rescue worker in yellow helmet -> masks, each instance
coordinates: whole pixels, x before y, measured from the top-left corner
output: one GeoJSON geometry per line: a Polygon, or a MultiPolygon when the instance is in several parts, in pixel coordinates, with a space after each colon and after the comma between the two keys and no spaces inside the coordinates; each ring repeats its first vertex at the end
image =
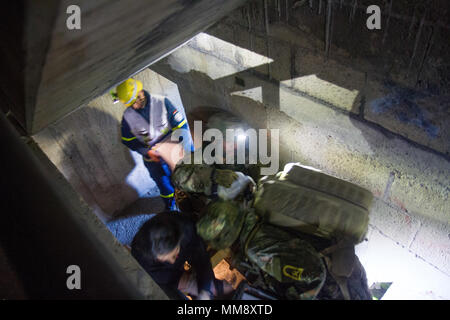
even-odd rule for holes
{"type": "Polygon", "coordinates": [[[163,140],[177,130],[182,130],[181,140],[186,151],[194,151],[192,140],[182,106],[175,107],[167,97],[151,94],[144,90],[142,82],[131,78],[117,86],[115,92],[111,91],[113,97],[115,102],[119,101],[127,107],[123,115],[121,125],[122,143],[130,149],[139,153],[143,156],[144,163],[149,172],[150,176],[154,179],[160,191],[160,195],[163,199],[166,205],[166,210],[177,210],[174,199],[174,188],[171,182],[171,173],[170,169],[163,159],[156,156],[152,149],[154,145],[163,140]]]}

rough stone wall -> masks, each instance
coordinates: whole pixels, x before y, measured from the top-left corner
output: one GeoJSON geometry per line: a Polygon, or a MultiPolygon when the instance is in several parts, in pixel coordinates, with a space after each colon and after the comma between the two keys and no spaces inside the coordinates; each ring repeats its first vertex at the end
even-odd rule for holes
{"type": "Polygon", "coordinates": [[[331,36],[328,52],[326,48],[326,1],[252,1],[242,10],[238,10],[208,30],[209,34],[272,59],[272,63],[267,63],[214,79],[209,76],[202,65],[223,63],[240,64],[239,53],[231,57],[222,57],[219,50],[214,54],[205,49],[209,45],[192,42],[150,68],[177,83],[186,111],[201,105],[209,105],[234,111],[256,128],[280,129],[280,162],[299,161],[371,190],[376,197],[370,219],[371,228],[413,254],[450,276],[450,205],[448,199],[450,180],[449,146],[450,140],[449,131],[448,41],[444,40],[449,28],[444,14],[447,7],[444,2],[433,2],[425,16],[421,14],[422,2],[414,2],[411,8],[406,2],[394,2],[391,9],[382,2],[373,1],[369,4],[380,4],[383,14],[381,31],[367,31],[365,9],[369,2],[357,1],[337,1],[333,1],[331,36]],[[190,64],[198,55],[202,56],[202,64],[182,72],[177,66],[190,64]]]}
{"type": "Polygon", "coordinates": [[[253,1],[212,28],[208,32],[235,44],[276,60],[259,72],[268,76],[270,80],[281,81],[312,75],[346,89],[357,92],[357,96],[349,102],[332,89],[325,92],[317,87],[307,87],[303,83],[296,86],[297,91],[345,112],[349,112],[401,136],[446,155],[450,153],[450,134],[444,121],[449,119],[450,92],[449,65],[450,61],[448,36],[450,28],[448,18],[448,6],[445,1],[394,1],[390,12],[384,1],[332,1],[331,17],[327,20],[327,1],[253,1]],[[365,10],[370,4],[378,4],[382,10],[382,30],[368,30],[366,26],[368,15],[365,10]],[[329,48],[326,52],[326,21],[330,19],[329,48]],[[286,4],[290,11],[286,17],[286,4]],[[265,3],[267,8],[267,20],[264,8],[265,3]]]}

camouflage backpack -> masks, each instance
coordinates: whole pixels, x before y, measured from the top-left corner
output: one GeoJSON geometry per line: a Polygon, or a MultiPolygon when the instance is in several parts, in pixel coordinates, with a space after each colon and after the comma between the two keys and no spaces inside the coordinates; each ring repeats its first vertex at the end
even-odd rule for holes
{"type": "Polygon", "coordinates": [[[174,187],[184,191],[184,192],[201,193],[205,194],[207,196],[211,195],[211,190],[213,183],[213,172],[214,168],[210,166],[203,164],[189,164],[179,163],[175,168],[171,178],[174,187]]]}
{"type": "Polygon", "coordinates": [[[297,164],[287,164],[285,169],[274,177],[265,177],[260,179],[255,197],[254,207],[258,213],[264,217],[266,221],[278,226],[287,227],[306,233],[330,239],[342,239],[355,244],[363,240],[368,227],[368,216],[373,196],[369,191],[350,183],[297,164]]]}
{"type": "Polygon", "coordinates": [[[249,211],[246,216],[245,223],[240,237],[241,249],[250,262],[260,268],[266,275],[264,281],[267,287],[281,296],[286,299],[298,299],[302,300],[307,299],[315,299],[321,290],[325,282],[326,276],[326,270],[325,265],[319,253],[307,242],[279,228],[269,224],[263,223],[254,211],[249,211]]]}
{"type": "MultiPolygon", "coordinates": [[[[323,287],[327,288],[321,298],[339,296],[348,299],[354,299],[353,283],[361,283],[359,291],[367,294],[367,290],[362,285],[364,281],[350,281],[359,269],[358,280],[364,273],[362,266],[358,269],[352,243],[360,241],[367,227],[367,216],[372,198],[371,193],[350,183],[300,167],[295,170],[288,169],[280,173],[274,178],[266,177],[260,180],[259,189],[256,194],[255,209],[246,207],[242,201],[231,201],[215,200],[207,206],[205,215],[198,221],[197,228],[199,235],[216,250],[230,247],[239,236],[241,256],[245,257],[258,269],[264,271],[266,285],[275,292],[282,293],[286,299],[315,299],[323,287]],[[276,226],[286,227],[328,239],[341,237],[347,240],[346,247],[340,247],[320,253],[307,242],[298,238],[276,226]],[[338,285],[341,294],[329,294],[332,281],[338,285]],[[328,272],[332,277],[325,277],[328,272]]],[[[187,192],[211,195],[212,186],[218,182],[230,187],[234,178],[230,170],[225,170],[216,177],[212,167],[205,165],[177,165],[173,177],[174,184],[187,192]]]]}
{"type": "Polygon", "coordinates": [[[240,209],[236,203],[232,201],[227,201],[220,200],[209,203],[206,209],[206,214],[200,218],[196,225],[197,233],[214,249],[219,250],[227,248],[231,246],[236,241],[243,226],[245,218],[245,214],[240,209]]]}
{"type": "Polygon", "coordinates": [[[290,234],[273,226],[263,223],[252,209],[248,210],[244,209],[234,202],[217,200],[209,204],[205,214],[197,223],[197,233],[212,247],[218,250],[230,247],[239,238],[241,256],[246,257],[251,264],[265,273],[265,281],[267,287],[287,299],[314,299],[320,291],[325,281],[326,275],[325,266],[319,254],[308,242],[301,240],[290,234]]]}
{"type": "Polygon", "coordinates": [[[192,193],[203,194],[209,197],[218,197],[224,200],[233,200],[242,192],[247,188],[253,189],[256,184],[251,177],[247,176],[242,173],[226,169],[219,169],[214,166],[203,164],[192,164],[178,163],[172,175],[172,182],[176,188],[186,193],[192,193]]]}

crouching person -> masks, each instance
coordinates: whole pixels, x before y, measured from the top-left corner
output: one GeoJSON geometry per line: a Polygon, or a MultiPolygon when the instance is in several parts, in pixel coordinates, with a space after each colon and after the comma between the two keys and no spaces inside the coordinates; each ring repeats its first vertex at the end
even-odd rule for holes
{"type": "Polygon", "coordinates": [[[164,290],[179,290],[195,299],[202,300],[209,300],[223,293],[223,283],[215,279],[210,260],[203,240],[197,235],[194,223],[186,213],[172,212],[164,212],[154,216],[142,226],[133,239],[131,253],[154,280],[164,290]]]}

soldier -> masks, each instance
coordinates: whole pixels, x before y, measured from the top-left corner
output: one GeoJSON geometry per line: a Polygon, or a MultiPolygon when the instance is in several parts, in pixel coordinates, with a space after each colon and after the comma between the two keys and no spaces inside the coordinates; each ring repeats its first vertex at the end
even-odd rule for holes
{"type": "Polygon", "coordinates": [[[163,212],[154,216],[143,225],[133,239],[131,253],[141,265],[164,290],[171,292],[177,289],[198,300],[208,300],[221,294],[229,294],[231,287],[224,286],[224,283],[215,279],[210,260],[203,240],[198,236],[192,219],[187,213],[163,212]]]}

